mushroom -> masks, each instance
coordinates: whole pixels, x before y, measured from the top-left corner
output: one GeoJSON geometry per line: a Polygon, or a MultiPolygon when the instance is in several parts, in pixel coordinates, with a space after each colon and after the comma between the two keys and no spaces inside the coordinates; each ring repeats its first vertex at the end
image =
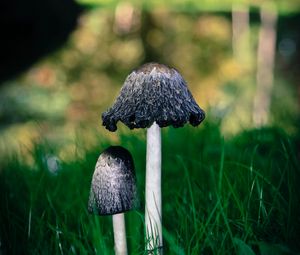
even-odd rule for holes
{"type": "Polygon", "coordinates": [[[170,68],[165,65],[156,63],[148,63],[133,71],[128,75],[117,99],[112,107],[102,114],[103,124],[109,131],[116,131],[117,127],[117,122],[121,121],[131,129],[136,128],[147,128],[147,145],[146,168],[146,203],[145,207],[146,249],[150,254],[155,250],[159,250],[159,253],[162,253],[163,242],[162,237],[162,228],[161,223],[162,219],[161,206],[161,135],[160,128],[168,126],[181,127],[188,122],[194,126],[199,125],[205,117],[204,111],[198,106],[190,92],[184,80],[177,70],[170,68]]]}
{"type": "Polygon", "coordinates": [[[126,236],[124,212],[131,210],[136,206],[137,202],[136,179],[134,169],[134,165],[132,157],[129,151],[120,146],[111,146],[101,153],[98,159],[92,179],[89,199],[88,204],[88,212],[100,215],[112,215],[115,249],[116,255],[127,255],[127,249],[126,236]]]}

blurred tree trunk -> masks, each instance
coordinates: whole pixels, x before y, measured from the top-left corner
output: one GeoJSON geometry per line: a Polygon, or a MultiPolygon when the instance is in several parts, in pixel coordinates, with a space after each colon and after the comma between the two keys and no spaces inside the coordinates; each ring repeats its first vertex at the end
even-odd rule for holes
{"type": "Polygon", "coordinates": [[[135,8],[134,7],[131,3],[127,2],[119,2],[116,7],[115,13],[114,28],[115,33],[119,35],[125,35],[129,34],[132,30],[136,19],[138,18],[135,12],[135,8]]]}
{"type": "Polygon", "coordinates": [[[153,16],[150,10],[142,10],[142,19],[141,34],[141,38],[144,50],[144,57],[143,62],[145,63],[150,62],[154,62],[159,61],[164,62],[160,55],[157,51],[151,44],[151,43],[149,39],[149,34],[152,30],[159,29],[159,28],[155,23],[153,19],[153,16]]]}
{"type": "Polygon", "coordinates": [[[256,126],[262,126],[267,124],[269,120],[269,115],[271,100],[273,85],[273,73],[275,56],[276,40],[276,30],[277,14],[275,8],[268,8],[263,6],[260,11],[261,21],[261,26],[259,36],[258,48],[257,57],[257,69],[256,80],[257,84],[255,97],[254,98],[253,121],[256,126]]]}
{"type": "Polygon", "coordinates": [[[242,65],[243,67],[248,68],[250,64],[251,58],[250,41],[249,34],[250,36],[249,21],[249,13],[248,6],[239,4],[236,4],[232,6],[232,46],[233,54],[238,63],[242,65]]]}

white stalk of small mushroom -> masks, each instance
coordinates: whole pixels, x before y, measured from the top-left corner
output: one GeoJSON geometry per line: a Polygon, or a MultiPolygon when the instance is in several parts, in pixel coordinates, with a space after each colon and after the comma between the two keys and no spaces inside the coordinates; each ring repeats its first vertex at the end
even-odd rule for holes
{"type": "Polygon", "coordinates": [[[127,255],[127,248],[126,235],[125,220],[124,213],[118,213],[120,214],[115,214],[112,216],[113,226],[114,240],[114,244],[115,254],[118,255],[127,255]]]}
{"type": "Polygon", "coordinates": [[[154,122],[147,130],[147,144],[146,167],[146,187],[145,202],[146,200],[145,209],[145,218],[146,240],[146,249],[150,255],[156,250],[157,250],[156,254],[162,254],[163,241],[162,234],[162,210],[161,187],[161,131],[159,126],[154,122]]]}

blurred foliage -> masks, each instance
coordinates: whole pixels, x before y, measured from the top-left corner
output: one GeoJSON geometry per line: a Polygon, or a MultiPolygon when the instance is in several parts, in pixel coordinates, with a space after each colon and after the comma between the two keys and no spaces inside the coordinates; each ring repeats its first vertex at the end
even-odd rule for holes
{"type": "MultiPolygon", "coordinates": [[[[194,12],[186,12],[182,9],[176,8],[156,6],[156,1],[151,8],[144,8],[140,5],[115,1],[102,4],[115,3],[109,8],[104,8],[100,3],[80,17],[78,28],[73,33],[67,43],[63,48],[34,65],[30,70],[14,80],[8,81],[0,89],[0,149],[2,157],[12,149],[22,151],[24,147],[31,147],[33,141],[42,137],[61,146],[62,154],[66,155],[69,148],[73,148],[77,136],[81,135],[93,145],[93,136],[95,132],[118,139],[116,135],[106,131],[101,125],[101,113],[113,103],[128,73],[143,63],[153,61],[164,63],[178,69],[186,80],[191,91],[199,105],[205,109],[209,120],[221,120],[219,123],[224,134],[230,135],[253,126],[252,121],[253,99],[255,89],[256,51],[258,38],[259,18],[257,12],[250,12],[249,45],[246,55],[251,57],[243,64],[232,54],[232,25],[230,12],[213,12],[191,7],[194,12]]],[[[299,76],[297,72],[300,40],[297,24],[300,19],[298,15],[279,16],[277,58],[270,125],[279,126],[294,134],[298,130],[299,98],[296,93],[299,76]]],[[[183,1],[188,7],[190,2],[183,1]]],[[[180,3],[175,1],[174,7],[180,3]]]]}
{"type": "Polygon", "coordinates": [[[68,104],[68,95],[55,90],[53,91],[37,86],[32,86],[29,91],[28,88],[23,87],[16,84],[4,88],[0,96],[0,119],[2,123],[10,124],[16,122],[25,121],[33,119],[38,121],[44,119],[55,120],[64,117],[64,110],[68,104]]]}
{"type": "MultiPolygon", "coordinates": [[[[139,7],[148,9],[157,8],[166,8],[174,10],[187,11],[191,12],[206,11],[218,12],[219,11],[230,11],[233,5],[237,4],[240,5],[246,5],[250,6],[254,8],[258,8],[263,5],[267,5],[270,8],[276,7],[281,13],[285,13],[298,12],[300,8],[300,4],[298,0],[292,0],[288,1],[280,0],[241,0],[213,0],[215,1],[207,0],[198,1],[192,0],[163,0],[165,1],[153,0],[147,1],[131,0],[130,3],[139,7]]],[[[121,2],[123,2],[119,0],[77,0],[77,2],[83,4],[88,5],[92,7],[111,7],[113,8],[121,2]]]]}

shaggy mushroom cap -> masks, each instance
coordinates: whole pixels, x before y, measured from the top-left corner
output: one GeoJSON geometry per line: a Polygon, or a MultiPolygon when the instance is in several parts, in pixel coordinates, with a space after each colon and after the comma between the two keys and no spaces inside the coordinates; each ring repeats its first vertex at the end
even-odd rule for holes
{"type": "Polygon", "coordinates": [[[144,128],[149,127],[155,122],[161,127],[165,127],[171,125],[174,127],[180,127],[189,121],[192,126],[198,126],[205,117],[204,111],[198,106],[190,92],[185,81],[178,71],[163,64],[152,63],[148,63],[130,73],[126,79],[119,95],[114,104],[109,110],[102,114],[103,125],[110,131],[116,131],[117,127],[117,122],[121,121],[131,129],[136,128],[144,128]]]}
{"type": "Polygon", "coordinates": [[[107,149],[99,156],[95,169],[92,180],[90,194],[88,204],[88,212],[103,215],[110,215],[124,212],[133,209],[136,205],[137,201],[136,180],[134,169],[134,165],[132,157],[128,150],[120,146],[112,146],[107,149]]]}

